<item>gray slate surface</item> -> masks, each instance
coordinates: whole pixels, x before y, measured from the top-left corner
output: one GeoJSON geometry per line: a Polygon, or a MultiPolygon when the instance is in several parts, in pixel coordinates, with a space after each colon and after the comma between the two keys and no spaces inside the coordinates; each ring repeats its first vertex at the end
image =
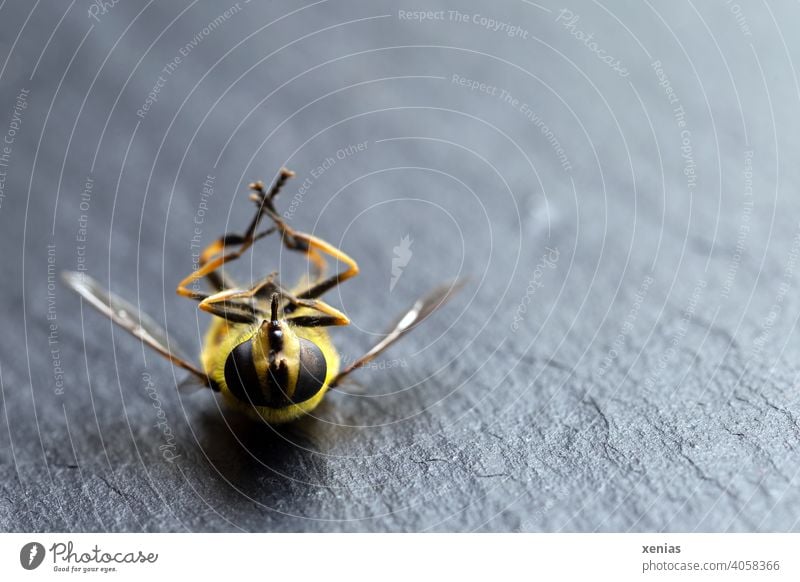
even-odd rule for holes
{"type": "MultiPolygon", "coordinates": [[[[20,90],[29,91],[6,171],[0,217],[3,304],[0,340],[0,530],[218,531],[750,531],[799,529],[797,267],[800,246],[798,153],[800,83],[794,65],[800,45],[792,28],[800,9],[789,5],[569,3],[574,21],[555,4],[444,2],[241,2],[219,20],[227,4],[120,2],[92,20],[87,3],[6,1],[0,5],[0,132],[6,136],[20,90]],[[191,268],[194,228],[204,243],[250,219],[245,183],[272,175],[283,163],[299,173],[281,202],[295,225],[337,243],[360,262],[363,274],[329,296],[353,318],[354,327],[333,332],[344,355],[356,358],[400,309],[437,282],[468,273],[472,284],[447,308],[388,354],[387,369],[361,371],[350,394],[331,394],[314,418],[279,431],[238,418],[208,394],[178,395],[180,374],[56,284],[48,297],[48,255],[56,271],[80,265],[164,323],[173,341],[194,354],[208,318],[172,290],[191,268]],[[406,235],[413,239],[410,259],[390,293],[394,250],[406,235]],[[417,22],[400,18],[399,10],[445,10],[442,20],[417,22]],[[215,184],[200,225],[203,182],[211,175],[215,184]],[[137,116],[161,74],[164,79],[153,107],[137,116]],[[453,83],[453,75],[487,84],[483,91],[453,83]],[[365,150],[336,160],[338,149],[363,142],[365,150]],[[488,30],[479,15],[520,28],[488,30]],[[145,382],[150,374],[162,412],[163,425],[145,382]],[[548,247],[557,250],[558,261],[537,268],[548,247]],[[311,172],[328,157],[336,161],[316,178],[311,172]],[[168,74],[162,71],[183,49],[186,56],[168,74]],[[54,356],[63,371],[63,393],[58,392],[54,356]],[[616,71],[600,59],[604,54],[620,61],[616,71]],[[81,207],[87,177],[94,182],[81,207]],[[454,8],[468,21],[450,20],[454,8]]],[[[236,269],[244,281],[279,268],[287,281],[301,274],[303,265],[267,240],[236,269]]]]}

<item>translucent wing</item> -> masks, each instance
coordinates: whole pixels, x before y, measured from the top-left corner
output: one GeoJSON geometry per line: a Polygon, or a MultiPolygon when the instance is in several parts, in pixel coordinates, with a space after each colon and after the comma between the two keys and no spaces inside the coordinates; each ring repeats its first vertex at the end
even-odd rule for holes
{"type": "Polygon", "coordinates": [[[335,377],[330,386],[335,387],[340,381],[354,370],[365,366],[371,361],[427,318],[430,314],[443,305],[459,290],[465,285],[467,279],[459,279],[451,284],[443,285],[434,289],[428,294],[417,300],[412,306],[397,322],[385,337],[360,358],[346,368],[335,377]]]}
{"type": "Polygon", "coordinates": [[[188,362],[186,357],[174,348],[169,349],[166,332],[153,320],[148,316],[140,312],[128,302],[105,289],[93,279],[81,273],[73,272],[62,272],[62,278],[66,285],[76,292],[100,312],[108,317],[115,323],[145,343],[174,364],[190,372],[193,376],[192,380],[201,382],[203,386],[210,387],[210,382],[206,374],[188,362]]]}

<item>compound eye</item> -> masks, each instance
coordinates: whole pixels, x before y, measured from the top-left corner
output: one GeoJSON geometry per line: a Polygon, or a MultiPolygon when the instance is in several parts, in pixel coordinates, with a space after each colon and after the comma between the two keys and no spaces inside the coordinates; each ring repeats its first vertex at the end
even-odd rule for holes
{"type": "Polygon", "coordinates": [[[253,358],[253,351],[252,340],[248,340],[235,347],[227,357],[224,370],[226,384],[233,395],[240,401],[258,406],[267,406],[269,402],[261,389],[261,382],[257,372],[253,358]]]}
{"type": "Polygon", "coordinates": [[[318,393],[323,386],[326,378],[327,370],[327,363],[321,350],[314,342],[299,337],[299,368],[296,386],[291,399],[294,403],[301,403],[311,398],[318,393]]]}

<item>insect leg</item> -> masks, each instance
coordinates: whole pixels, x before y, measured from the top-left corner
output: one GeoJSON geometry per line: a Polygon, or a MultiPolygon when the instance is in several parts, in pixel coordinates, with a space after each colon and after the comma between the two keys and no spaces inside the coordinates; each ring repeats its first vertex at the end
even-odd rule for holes
{"type": "Polygon", "coordinates": [[[323,255],[327,255],[348,265],[346,269],[328,278],[322,278],[303,291],[296,294],[298,299],[315,299],[339,284],[359,274],[359,267],[355,260],[341,250],[327,242],[315,236],[290,229],[284,235],[284,243],[288,248],[305,252],[308,258],[317,265],[323,265],[317,269],[321,276],[324,271],[325,260],[323,255]]]}
{"type": "Polygon", "coordinates": [[[314,236],[294,229],[277,213],[272,202],[274,195],[269,197],[265,212],[272,220],[281,234],[281,239],[286,249],[302,252],[311,263],[314,268],[314,275],[312,279],[316,282],[312,288],[319,286],[320,290],[312,295],[302,294],[304,298],[316,297],[343,281],[358,274],[358,267],[355,261],[341,250],[314,236]],[[348,269],[324,281],[325,274],[327,270],[327,263],[325,254],[347,264],[348,269]]]}
{"type": "Polygon", "coordinates": [[[250,185],[254,192],[251,197],[274,223],[276,228],[280,231],[283,244],[289,249],[304,253],[306,257],[312,264],[315,271],[313,279],[315,283],[297,296],[302,299],[313,299],[318,297],[345,280],[357,275],[359,271],[357,263],[344,252],[323,240],[312,235],[298,231],[290,227],[281,215],[277,213],[273,202],[285,180],[295,174],[283,169],[280,179],[268,194],[262,182],[257,182],[250,185]],[[326,279],[324,279],[327,268],[326,255],[345,263],[349,268],[326,279]]]}
{"type": "Polygon", "coordinates": [[[319,314],[312,315],[305,313],[301,315],[287,318],[287,321],[299,326],[311,327],[337,325],[347,325],[351,322],[346,315],[323,301],[312,299],[300,299],[282,288],[274,279],[276,273],[272,273],[248,290],[231,289],[222,291],[203,299],[199,305],[200,309],[234,322],[249,323],[256,322],[259,317],[265,317],[266,313],[254,299],[264,299],[277,295],[285,301],[284,313],[289,314],[300,308],[315,310],[319,314]]]}
{"type": "Polygon", "coordinates": [[[266,191],[262,182],[257,182],[249,185],[254,192],[251,197],[257,204],[257,209],[255,214],[244,234],[227,234],[209,245],[200,256],[200,268],[183,279],[177,287],[177,293],[182,296],[201,301],[208,298],[210,294],[191,289],[187,286],[204,277],[208,278],[215,289],[219,291],[228,288],[231,282],[225,279],[223,275],[216,271],[223,265],[240,257],[253,243],[276,230],[275,226],[260,233],[256,233],[257,228],[265,213],[271,216],[275,214],[272,200],[278,193],[288,179],[295,174],[284,168],[270,191],[266,191]],[[227,248],[238,244],[238,249],[228,254],[224,253],[227,248]]]}
{"type": "Polygon", "coordinates": [[[249,292],[235,289],[227,289],[209,296],[200,301],[198,307],[202,310],[222,318],[233,323],[257,323],[262,314],[261,310],[244,300],[244,294],[249,292]]]}
{"type": "MultiPolygon", "coordinates": [[[[226,234],[210,244],[203,250],[199,258],[199,266],[203,267],[228,246],[236,244],[242,244],[243,239],[240,235],[230,234],[226,234]]],[[[221,291],[228,288],[232,288],[238,285],[220,269],[207,273],[206,278],[216,291],[221,291]]]]}
{"type": "Polygon", "coordinates": [[[345,314],[321,300],[307,299],[302,299],[294,297],[289,299],[290,304],[295,308],[300,307],[304,307],[318,311],[325,315],[300,315],[287,318],[287,321],[299,326],[306,327],[337,326],[349,325],[350,320],[345,314]]]}
{"type": "MultiPolygon", "coordinates": [[[[301,299],[296,296],[281,286],[275,279],[277,272],[273,272],[259,282],[252,288],[248,291],[241,294],[241,297],[250,297],[258,299],[270,299],[272,295],[277,293],[285,302],[284,312],[289,315],[299,308],[304,308],[311,309],[330,316],[334,318],[334,322],[327,325],[347,325],[351,322],[346,315],[320,299],[301,299]]],[[[289,321],[296,321],[296,318],[289,317],[289,321]]]]}

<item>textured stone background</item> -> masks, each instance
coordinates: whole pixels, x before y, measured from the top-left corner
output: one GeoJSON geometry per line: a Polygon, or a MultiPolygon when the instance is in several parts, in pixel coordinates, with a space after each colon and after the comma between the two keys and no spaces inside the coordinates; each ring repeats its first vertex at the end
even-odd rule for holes
{"type": "MultiPolygon", "coordinates": [[[[538,4],[527,2],[244,2],[209,27],[229,5],[217,2],[119,2],[103,13],[86,2],[6,0],[0,7],[0,134],[12,138],[0,201],[0,238],[3,304],[0,340],[0,528],[4,530],[259,531],[751,531],[800,529],[797,292],[800,81],[794,67],[800,46],[791,25],[800,18],[797,5],[593,3],[538,4]],[[356,358],[400,309],[437,282],[468,274],[472,283],[453,303],[387,354],[386,369],[359,372],[349,394],[332,394],[314,417],[277,431],[225,412],[211,394],[178,395],[181,375],[47,277],[80,265],[152,314],[187,352],[196,353],[207,318],[173,292],[178,279],[191,270],[195,227],[204,243],[250,219],[245,184],[286,164],[299,174],[280,202],[297,226],[337,243],[360,262],[363,274],[329,296],[352,316],[354,326],[333,332],[344,355],[356,358]],[[390,292],[394,249],[406,235],[413,240],[410,260],[390,292]],[[402,18],[398,10],[443,10],[442,19],[420,22],[402,18]],[[137,115],[157,82],[162,85],[152,108],[137,115]],[[338,149],[364,142],[363,151],[337,159],[338,149]],[[486,84],[473,90],[454,81],[454,75],[486,84]],[[200,192],[211,175],[215,192],[204,201],[200,192]],[[492,31],[482,16],[506,25],[492,31]]],[[[235,270],[244,281],[279,268],[287,281],[302,272],[303,265],[267,240],[235,270]]]]}

